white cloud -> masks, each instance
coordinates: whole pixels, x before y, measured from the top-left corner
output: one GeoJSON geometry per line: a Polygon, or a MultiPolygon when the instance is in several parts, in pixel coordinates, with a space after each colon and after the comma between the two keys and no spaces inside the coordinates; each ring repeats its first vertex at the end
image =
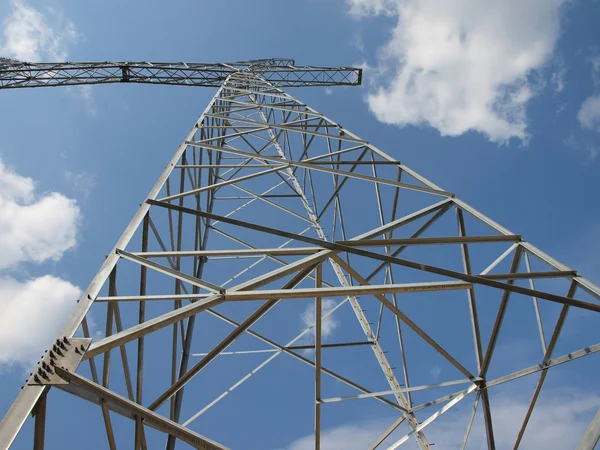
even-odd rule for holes
{"type": "MultiPolygon", "coordinates": [[[[577,115],[578,120],[582,128],[593,132],[600,132],[600,93],[597,92],[600,85],[600,55],[589,59],[592,69],[592,79],[595,89],[595,93],[586,98],[581,105],[577,115]]],[[[596,141],[596,135],[593,136],[592,141],[588,138],[579,138],[578,142],[572,134],[565,142],[568,145],[575,148],[581,148],[586,149],[590,157],[588,161],[593,160],[599,153],[598,145],[596,141]]]]}
{"type": "MultiPolygon", "coordinates": [[[[560,394],[553,393],[550,397],[544,398],[543,392],[534,411],[520,448],[554,450],[562,450],[568,448],[576,448],[599,404],[600,397],[596,395],[586,395],[582,392],[573,391],[560,394]]],[[[322,450],[361,450],[370,446],[394,420],[389,418],[385,420],[351,424],[324,430],[322,434],[322,450]]],[[[492,414],[494,425],[496,444],[497,448],[512,448],[526,412],[531,394],[520,397],[510,397],[502,399],[492,398],[492,414]]],[[[423,430],[429,441],[442,448],[461,448],[470,408],[464,405],[460,410],[450,410],[442,417],[423,430]]],[[[485,431],[482,424],[476,422],[473,427],[467,448],[487,448],[485,431]]],[[[315,448],[313,435],[306,436],[291,443],[285,450],[307,450],[315,448]]],[[[414,442],[410,440],[400,447],[408,450],[418,448],[414,442]]],[[[401,437],[404,430],[391,435],[390,444],[401,437]]],[[[469,399],[474,400],[472,394],[469,399]]]]}
{"type": "Polygon", "coordinates": [[[63,253],[75,246],[79,220],[80,211],[75,201],[55,192],[48,193],[36,199],[34,195],[34,181],[30,178],[21,176],[8,169],[0,159],[0,269],[12,268],[20,263],[29,262],[39,263],[49,260],[56,261],[62,257],[63,253]]]}
{"type": "Polygon", "coordinates": [[[598,156],[599,152],[598,146],[593,142],[589,139],[578,136],[577,137],[575,133],[571,133],[568,137],[563,140],[564,145],[577,151],[582,152],[587,155],[587,163],[591,162],[598,156]]]}
{"type": "Polygon", "coordinates": [[[557,94],[563,91],[566,83],[565,79],[566,77],[567,69],[564,60],[561,58],[556,58],[555,61],[556,70],[551,74],[550,82],[554,89],[554,92],[557,94]]]}
{"type": "Polygon", "coordinates": [[[397,21],[389,42],[380,52],[379,70],[382,75],[374,84],[374,89],[368,96],[369,107],[380,121],[401,126],[426,124],[436,128],[443,135],[455,136],[470,131],[482,132],[492,141],[503,142],[513,138],[528,139],[526,109],[527,103],[536,93],[536,84],[529,79],[531,74],[542,67],[550,60],[560,30],[559,9],[566,0],[448,0],[441,2],[434,0],[347,0],[352,15],[359,16],[383,14],[396,17],[397,21]]]}
{"type": "MultiPolygon", "coordinates": [[[[373,422],[368,422],[363,424],[354,424],[341,426],[324,430],[321,434],[321,450],[363,450],[369,447],[379,436],[383,431],[381,423],[373,422]]],[[[314,450],[315,447],[313,435],[309,435],[295,441],[284,450],[314,450]]]]}
{"type": "Polygon", "coordinates": [[[87,198],[91,193],[96,184],[96,179],[94,175],[87,172],[75,173],[67,170],[64,174],[66,181],[70,184],[74,191],[81,195],[82,197],[87,198]]]}
{"type": "Polygon", "coordinates": [[[91,116],[96,116],[97,112],[97,106],[95,100],[93,96],[93,87],[90,85],[79,85],[77,86],[67,86],[66,89],[74,98],[81,100],[84,104],[87,113],[91,116]]]}
{"type": "MultiPolygon", "coordinates": [[[[37,200],[34,194],[35,183],[32,179],[18,174],[6,167],[0,159],[0,269],[14,269],[25,263],[40,263],[47,260],[59,260],[65,252],[76,244],[77,227],[79,220],[79,209],[74,201],[54,192],[46,194],[37,200]]],[[[5,274],[0,276],[0,365],[10,365],[19,364],[28,366],[37,360],[49,342],[53,339],[81,292],[79,288],[64,280],[48,275],[21,281],[5,274]]]]}
{"type": "Polygon", "coordinates": [[[12,13],[4,21],[4,39],[0,51],[5,56],[24,61],[38,61],[42,59],[49,59],[55,61],[63,61],[67,56],[67,47],[78,39],[78,34],[74,24],[52,10],[49,10],[49,16],[44,14],[20,0],[12,0],[12,13]]]}
{"type": "Polygon", "coordinates": [[[14,364],[29,366],[39,359],[50,342],[55,338],[68,314],[73,308],[77,299],[81,293],[80,289],[68,282],[49,275],[21,282],[9,277],[0,278],[0,364],[10,366],[14,364]]]}
{"type": "MultiPolygon", "coordinates": [[[[520,448],[555,450],[570,448],[576,448],[598,406],[600,399],[597,395],[587,395],[583,392],[573,391],[549,396],[542,391],[529,423],[520,448]]],[[[492,414],[494,425],[496,444],[497,448],[512,448],[529,405],[531,392],[519,397],[497,397],[491,396],[492,414]]],[[[462,441],[468,410],[464,407],[462,412],[435,430],[432,426],[428,433],[435,442],[450,448],[459,448],[462,441]]],[[[486,448],[486,439],[485,430],[482,424],[474,428],[469,439],[469,448],[486,448]]]]}
{"type": "Polygon", "coordinates": [[[442,371],[440,367],[437,364],[430,369],[430,374],[433,378],[434,380],[438,380],[440,376],[442,371]]]}
{"type": "MultiPolygon", "coordinates": [[[[315,336],[315,307],[314,303],[310,303],[301,315],[302,322],[305,328],[312,327],[309,335],[315,336]]],[[[339,323],[332,314],[322,320],[321,325],[321,330],[322,338],[326,338],[333,334],[339,325],[339,323]]],[[[322,299],[322,315],[326,314],[336,306],[336,301],[332,299],[322,299]]]]}
{"type": "MultiPolygon", "coordinates": [[[[28,5],[23,0],[11,0],[12,12],[3,22],[4,27],[3,38],[0,42],[0,56],[7,57],[29,62],[50,61],[63,61],[67,59],[69,47],[77,42],[81,37],[74,24],[61,13],[51,8],[47,8],[45,14],[38,10],[28,5]]],[[[92,93],[92,86],[67,87],[67,91],[84,102],[87,112],[93,116],[96,112],[96,106],[92,93]]]]}
{"type": "Polygon", "coordinates": [[[600,95],[594,95],[589,97],[585,100],[581,106],[577,116],[581,126],[584,128],[591,130],[600,131],[600,95]]]}
{"type": "Polygon", "coordinates": [[[351,43],[351,45],[361,52],[365,52],[363,51],[365,50],[363,41],[362,36],[359,31],[354,33],[351,43]]]}
{"type": "Polygon", "coordinates": [[[389,15],[394,15],[396,11],[396,4],[395,0],[349,0],[348,2],[350,6],[350,14],[356,17],[362,17],[372,15],[378,15],[382,14],[389,15]]]}
{"type": "Polygon", "coordinates": [[[589,61],[592,66],[592,79],[594,83],[595,87],[596,86],[600,85],[600,56],[594,56],[596,57],[589,58],[589,61]]]}

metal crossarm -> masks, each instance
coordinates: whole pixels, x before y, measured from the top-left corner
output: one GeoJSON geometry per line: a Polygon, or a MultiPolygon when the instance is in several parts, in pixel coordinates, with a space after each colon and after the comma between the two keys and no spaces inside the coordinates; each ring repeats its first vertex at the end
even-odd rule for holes
{"type": "MultiPolygon", "coordinates": [[[[327,447],[328,427],[346,419],[335,406],[343,402],[353,416],[379,427],[368,449],[399,448],[408,442],[422,450],[431,450],[439,418],[463,413],[456,405],[470,403],[460,434],[463,450],[468,445],[495,450],[498,435],[509,436],[515,449],[524,448],[548,372],[600,352],[600,344],[592,341],[570,348],[570,318],[600,314],[600,288],[529,243],[417,173],[399,161],[282,90],[282,86],[360,85],[360,69],[297,66],[293,60],[272,59],[216,64],[91,63],[31,64],[0,59],[2,77],[13,74],[4,88],[120,82],[219,86],[217,93],[186,136],[78,302],[75,309],[0,423],[0,450],[10,447],[30,414],[35,415],[34,450],[52,447],[52,434],[45,432],[46,415],[55,414],[56,396],[73,395],[81,409],[96,419],[77,424],[80,435],[98,427],[110,449],[183,448],[281,448],[306,435],[316,450],[327,447]],[[517,432],[503,429],[504,421],[495,421],[495,388],[538,373],[539,378],[517,432]],[[505,368],[501,344],[526,330],[539,350],[533,361],[505,368]],[[279,442],[272,429],[284,423],[292,437],[279,442]],[[93,322],[102,334],[90,330],[93,322]]],[[[600,434],[599,413],[583,436],[579,450],[592,450],[600,434]]]]}
{"type": "Polygon", "coordinates": [[[362,68],[298,66],[290,59],[268,59],[229,63],[194,63],[184,62],[178,63],[156,62],[73,62],[39,63],[23,62],[7,59],[0,59],[0,89],[121,83],[158,84],[166,85],[220,87],[230,74],[242,70],[250,70],[275,86],[285,87],[332,86],[355,86],[361,84],[362,68]]]}

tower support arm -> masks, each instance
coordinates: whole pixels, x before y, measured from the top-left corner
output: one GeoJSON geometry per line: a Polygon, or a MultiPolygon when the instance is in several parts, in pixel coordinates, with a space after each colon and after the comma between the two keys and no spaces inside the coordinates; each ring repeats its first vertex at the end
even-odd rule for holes
{"type": "Polygon", "coordinates": [[[108,389],[81,376],[57,367],[56,373],[69,382],[69,384],[61,387],[65,390],[95,403],[104,404],[114,412],[133,419],[140,418],[144,424],[166,433],[174,435],[195,448],[209,450],[227,450],[227,448],[174,422],[171,421],[148,409],[115,393],[108,389]]]}
{"type": "Polygon", "coordinates": [[[294,60],[282,59],[258,60],[234,63],[138,62],[61,62],[39,63],[23,62],[5,59],[0,59],[0,89],[120,83],[132,83],[189,86],[220,87],[231,73],[249,69],[274,85],[282,87],[333,86],[353,86],[361,84],[362,72],[361,68],[296,66],[294,60]]]}

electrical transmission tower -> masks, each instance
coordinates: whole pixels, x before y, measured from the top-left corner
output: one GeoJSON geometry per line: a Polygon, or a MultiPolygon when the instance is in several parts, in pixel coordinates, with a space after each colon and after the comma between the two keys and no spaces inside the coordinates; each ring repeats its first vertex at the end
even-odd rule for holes
{"type": "MultiPolygon", "coordinates": [[[[428,448],[435,442],[447,449],[440,427],[459,432],[461,448],[496,448],[498,436],[510,434],[515,449],[528,438],[527,424],[536,417],[536,405],[544,396],[543,384],[563,365],[598,352],[600,343],[586,342],[576,348],[563,336],[586,316],[598,320],[600,288],[390,156],[282,90],[282,86],[360,85],[359,69],[302,67],[289,60],[263,60],[225,64],[87,63],[31,64],[5,60],[0,67],[1,84],[4,88],[121,82],[218,86],[218,91],[179,147],[83,295],[56,340],[52,343],[0,424],[0,448],[9,448],[30,413],[35,417],[32,429],[34,449],[57,448],[50,443],[54,433],[81,434],[100,439],[98,448],[133,448],[268,449],[287,444],[275,439],[276,429],[288,436],[308,436],[309,447],[327,449],[325,430],[344,424],[338,419],[367,422],[374,434],[369,448],[428,448]],[[516,431],[494,421],[495,393],[526,379],[534,382],[516,431]],[[507,357],[505,342],[533,342],[537,347],[525,357],[507,357]],[[61,415],[76,409],[76,423],[61,415]]],[[[580,449],[593,449],[597,441],[600,419],[594,419],[581,441],[580,449]]]]}

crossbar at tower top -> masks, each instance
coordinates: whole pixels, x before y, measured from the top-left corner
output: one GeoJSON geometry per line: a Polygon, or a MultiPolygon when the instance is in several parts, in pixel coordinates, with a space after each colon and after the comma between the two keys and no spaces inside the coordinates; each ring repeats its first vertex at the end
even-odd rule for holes
{"type": "Polygon", "coordinates": [[[0,89],[76,85],[87,85],[117,83],[159,84],[168,85],[220,87],[230,73],[242,71],[250,71],[261,76],[265,80],[278,87],[338,86],[356,86],[362,83],[362,69],[349,67],[333,67],[297,66],[294,59],[277,58],[242,61],[227,63],[151,62],[58,62],[38,63],[24,62],[0,57],[0,89]]]}

